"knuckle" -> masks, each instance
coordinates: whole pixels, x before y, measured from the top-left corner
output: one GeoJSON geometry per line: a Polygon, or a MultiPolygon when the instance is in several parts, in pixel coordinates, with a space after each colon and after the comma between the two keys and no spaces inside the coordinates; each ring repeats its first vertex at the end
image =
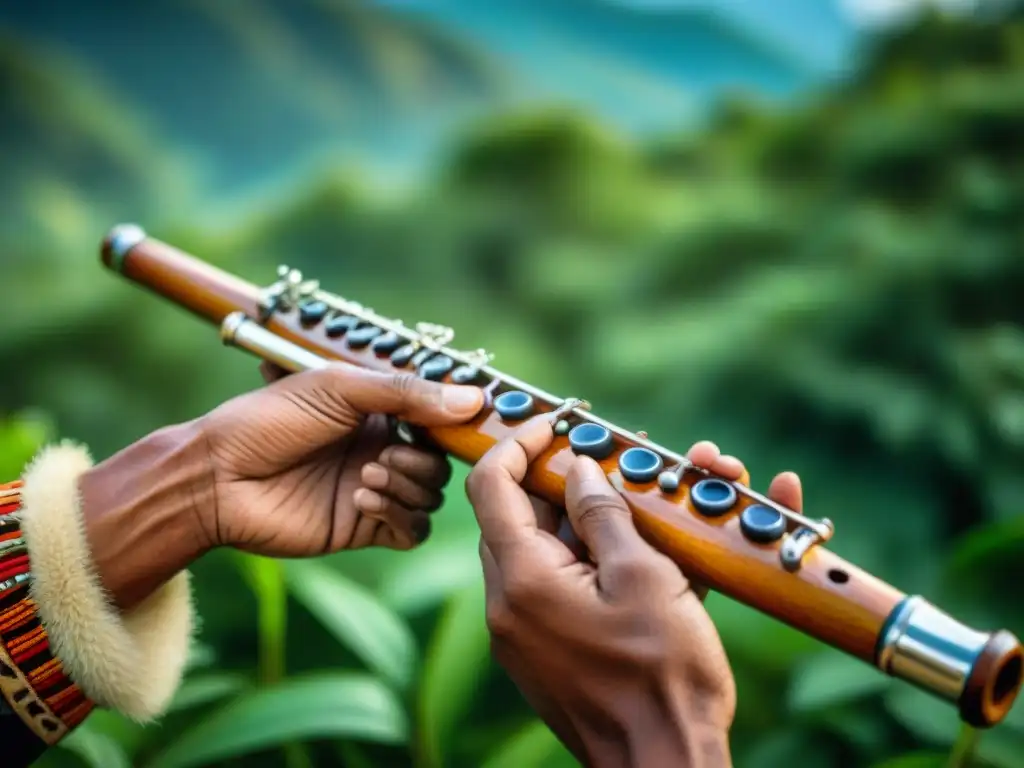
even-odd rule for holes
{"type": "Polygon", "coordinates": [[[617,517],[630,516],[629,510],[621,498],[607,493],[599,493],[585,496],[579,503],[580,511],[578,517],[579,521],[584,524],[595,523],[599,524],[604,523],[617,517]]]}
{"type": "Polygon", "coordinates": [[[504,591],[508,605],[515,609],[526,607],[540,599],[544,592],[543,586],[538,584],[538,580],[534,578],[530,570],[521,567],[508,574],[505,578],[504,591]]]}
{"type": "Polygon", "coordinates": [[[468,475],[465,482],[465,490],[471,504],[477,504],[502,476],[502,470],[489,464],[479,463],[468,475]]]}
{"type": "Polygon", "coordinates": [[[413,374],[407,373],[398,372],[390,374],[389,387],[398,394],[400,398],[405,399],[413,392],[417,384],[418,380],[413,374]]]}

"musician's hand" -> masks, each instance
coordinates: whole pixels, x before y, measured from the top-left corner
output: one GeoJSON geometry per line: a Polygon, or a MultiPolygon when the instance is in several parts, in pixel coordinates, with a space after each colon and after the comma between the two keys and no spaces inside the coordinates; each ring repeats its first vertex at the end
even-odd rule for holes
{"type": "Polygon", "coordinates": [[[263,368],[268,387],[228,401],[202,419],[215,486],[215,504],[206,526],[213,544],[224,544],[270,556],[303,556],[371,546],[409,549],[423,541],[430,533],[430,513],[440,507],[451,470],[446,456],[393,441],[385,413],[420,426],[437,426],[469,421],[484,404],[480,388],[438,384],[407,374],[389,376],[342,364],[324,370],[283,377],[272,369],[263,368]]]}
{"type": "MultiPolygon", "coordinates": [[[[487,593],[487,617],[494,655],[542,718],[583,763],[593,766],[676,765],[720,767],[729,764],[728,732],[735,711],[735,686],[723,647],[696,591],[673,563],[650,546],[638,535],[626,506],[595,461],[580,457],[568,474],[566,496],[568,520],[590,555],[582,561],[557,533],[562,512],[526,494],[520,486],[529,464],[552,440],[551,424],[539,416],[492,449],[472,471],[466,485],[482,531],[481,550],[487,593]]],[[[730,480],[748,481],[746,470],[735,457],[721,456],[716,445],[704,441],[693,446],[689,459],[730,480]]],[[[799,509],[800,485],[795,475],[786,472],[772,483],[773,497],[799,509]]]]}

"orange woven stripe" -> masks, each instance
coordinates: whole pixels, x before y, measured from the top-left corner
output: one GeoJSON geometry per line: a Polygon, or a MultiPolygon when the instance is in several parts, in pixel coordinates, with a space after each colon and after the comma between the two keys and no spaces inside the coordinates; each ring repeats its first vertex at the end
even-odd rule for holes
{"type": "Polygon", "coordinates": [[[25,650],[34,645],[46,640],[46,633],[42,626],[38,625],[32,629],[26,634],[21,636],[14,642],[8,643],[7,649],[11,656],[14,657],[21,655],[25,650]]]}
{"type": "Polygon", "coordinates": [[[0,633],[5,633],[32,620],[35,616],[35,607],[31,600],[26,598],[18,602],[9,612],[5,612],[0,619],[0,633]]]}
{"type": "Polygon", "coordinates": [[[26,677],[35,685],[42,686],[51,678],[55,675],[59,675],[61,671],[61,664],[55,659],[51,659],[39,667],[26,677]]]}
{"type": "MultiPolygon", "coordinates": [[[[0,643],[32,688],[32,692],[69,730],[79,725],[96,706],[67,675],[59,659],[52,655],[48,635],[39,620],[36,603],[29,597],[27,585],[23,583],[0,594],[0,643]]],[[[22,480],[0,484],[0,515],[13,513],[20,508],[22,480]]],[[[0,558],[0,569],[11,572],[7,577],[30,573],[30,558],[21,553],[0,558]]],[[[21,536],[16,526],[13,530],[4,529],[0,541],[6,541],[21,536]]],[[[16,709],[17,714],[24,719],[28,715],[16,709]]]]}

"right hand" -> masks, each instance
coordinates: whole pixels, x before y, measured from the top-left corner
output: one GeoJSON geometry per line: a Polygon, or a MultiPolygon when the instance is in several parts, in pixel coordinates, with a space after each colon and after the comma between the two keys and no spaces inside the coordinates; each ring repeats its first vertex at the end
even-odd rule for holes
{"type": "MultiPolygon", "coordinates": [[[[487,592],[487,618],[494,655],[541,717],[583,764],[590,766],[730,766],[728,736],[736,708],[735,685],[721,640],[699,597],[676,565],[645,542],[633,524],[631,513],[596,461],[578,457],[567,476],[565,508],[574,531],[590,555],[582,560],[558,537],[559,515],[551,506],[530,496],[520,487],[529,466],[550,444],[554,436],[548,416],[538,416],[489,451],[467,478],[467,491],[483,534],[480,547],[487,592]]],[[[741,479],[746,471],[737,459],[721,456],[713,443],[700,443],[691,450],[691,459],[730,479],[741,479]]],[[[773,482],[773,491],[792,498],[800,489],[794,474],[788,473],[773,482]]]]}

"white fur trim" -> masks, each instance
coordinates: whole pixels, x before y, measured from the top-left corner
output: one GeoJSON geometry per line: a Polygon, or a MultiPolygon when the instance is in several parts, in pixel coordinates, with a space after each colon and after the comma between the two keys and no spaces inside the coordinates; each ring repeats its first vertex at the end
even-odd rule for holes
{"type": "Polygon", "coordinates": [[[77,480],[93,463],[86,448],[67,442],[44,449],[25,472],[22,493],[21,526],[31,560],[32,578],[30,590],[56,657],[60,659],[68,675],[99,705],[116,710],[137,721],[147,721],[163,713],[181,682],[194,628],[189,574],[183,571],[131,611],[123,614],[112,604],[95,571],[81,513],[77,480]]]}

